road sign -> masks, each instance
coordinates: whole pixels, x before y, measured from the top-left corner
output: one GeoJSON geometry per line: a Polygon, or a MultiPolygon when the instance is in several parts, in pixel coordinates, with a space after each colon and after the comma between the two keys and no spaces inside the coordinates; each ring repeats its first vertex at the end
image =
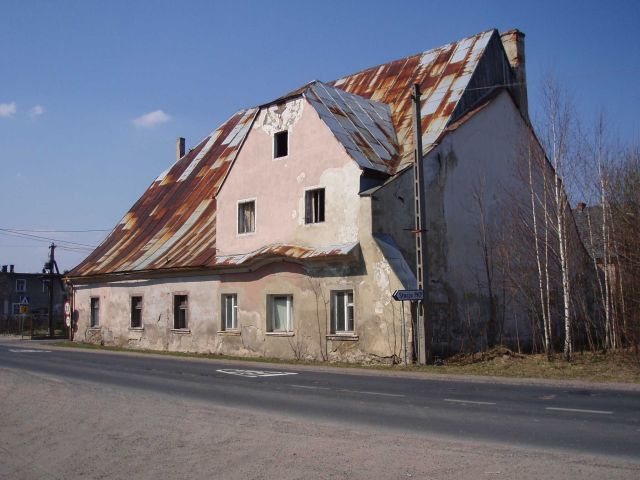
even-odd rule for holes
{"type": "Polygon", "coordinates": [[[27,296],[21,296],[20,305],[24,305],[28,306],[29,304],[29,297],[27,296]]]}
{"type": "Polygon", "coordinates": [[[19,308],[20,314],[27,314],[29,313],[29,309],[28,305],[23,305],[21,304],[19,308]]]}
{"type": "Polygon", "coordinates": [[[424,296],[423,290],[396,290],[392,295],[393,299],[397,301],[416,301],[423,300],[424,296]]]}

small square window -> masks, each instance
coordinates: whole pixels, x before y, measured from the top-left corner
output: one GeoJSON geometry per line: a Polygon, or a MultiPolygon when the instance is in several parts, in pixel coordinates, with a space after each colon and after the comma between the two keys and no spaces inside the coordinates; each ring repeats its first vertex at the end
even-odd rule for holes
{"type": "Polygon", "coordinates": [[[305,224],[320,223],[325,221],[325,191],[324,187],[319,189],[309,190],[305,192],[305,224]]]}
{"type": "Polygon", "coordinates": [[[350,333],[354,332],[354,315],[353,290],[346,290],[344,291],[336,291],[332,292],[332,316],[331,329],[332,333],[350,333]]]}
{"type": "Polygon", "coordinates": [[[25,279],[17,279],[16,282],[16,292],[26,292],[27,288],[26,289],[27,283],[25,279]]]}
{"type": "Polygon", "coordinates": [[[223,294],[222,297],[222,330],[237,330],[237,294],[223,294]]]}
{"type": "Polygon", "coordinates": [[[243,234],[255,232],[255,201],[250,201],[240,202],[238,205],[238,234],[243,234]]]}
{"type": "Polygon", "coordinates": [[[274,139],[273,152],[274,158],[279,158],[284,157],[288,155],[288,131],[285,130],[275,133],[273,139],[274,139]]]}
{"type": "Polygon", "coordinates": [[[188,321],[188,295],[174,295],[174,329],[187,329],[188,321]]]}
{"type": "Polygon", "coordinates": [[[90,300],[90,326],[95,327],[99,326],[99,319],[100,299],[97,297],[92,297],[90,300]]]}
{"type": "Polygon", "coordinates": [[[293,296],[291,295],[269,295],[268,300],[270,304],[267,330],[270,332],[293,332],[293,321],[292,314],[293,296]]]}
{"type": "Polygon", "coordinates": [[[131,328],[142,328],[142,296],[131,296],[131,322],[130,324],[131,328]]]}

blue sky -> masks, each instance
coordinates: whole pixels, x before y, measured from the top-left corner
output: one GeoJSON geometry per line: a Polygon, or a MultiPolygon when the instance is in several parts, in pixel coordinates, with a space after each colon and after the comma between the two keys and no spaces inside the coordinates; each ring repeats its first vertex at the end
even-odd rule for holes
{"type": "MultiPolygon", "coordinates": [[[[238,109],[266,102],[313,79],[328,81],[377,64],[432,48],[494,27],[502,31],[515,27],[525,32],[530,105],[535,115],[542,77],[551,70],[571,93],[581,118],[587,123],[603,109],[608,116],[612,130],[624,141],[639,141],[640,84],[637,79],[640,72],[640,1],[579,2],[449,1],[327,1],[323,2],[287,1],[58,1],[0,0],[0,168],[2,183],[0,197],[0,264],[15,264],[19,271],[40,271],[47,253],[47,240],[11,235],[5,229],[21,229],[23,234],[59,239],[85,245],[97,245],[107,232],[67,232],[62,230],[100,230],[112,228],[159,173],[174,161],[176,136],[186,136],[188,147],[194,145],[238,109]]],[[[87,254],[82,246],[68,243],[57,252],[60,269],[72,268],[87,254]]]]}

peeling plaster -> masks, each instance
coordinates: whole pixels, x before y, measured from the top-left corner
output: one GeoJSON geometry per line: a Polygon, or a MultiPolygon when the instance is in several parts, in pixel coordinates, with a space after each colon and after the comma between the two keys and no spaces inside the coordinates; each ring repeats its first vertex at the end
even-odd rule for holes
{"type": "Polygon", "coordinates": [[[270,136],[280,131],[287,130],[292,133],[295,125],[302,115],[305,101],[301,98],[290,101],[284,104],[274,105],[266,109],[261,110],[253,128],[260,128],[270,136]]]}

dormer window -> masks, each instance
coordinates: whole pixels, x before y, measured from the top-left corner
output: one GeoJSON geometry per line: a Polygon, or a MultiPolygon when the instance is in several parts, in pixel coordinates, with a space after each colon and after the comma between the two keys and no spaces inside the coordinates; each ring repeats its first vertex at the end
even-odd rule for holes
{"type": "Polygon", "coordinates": [[[288,132],[289,131],[286,130],[275,133],[273,139],[273,153],[274,159],[284,157],[288,155],[288,132]]]}

